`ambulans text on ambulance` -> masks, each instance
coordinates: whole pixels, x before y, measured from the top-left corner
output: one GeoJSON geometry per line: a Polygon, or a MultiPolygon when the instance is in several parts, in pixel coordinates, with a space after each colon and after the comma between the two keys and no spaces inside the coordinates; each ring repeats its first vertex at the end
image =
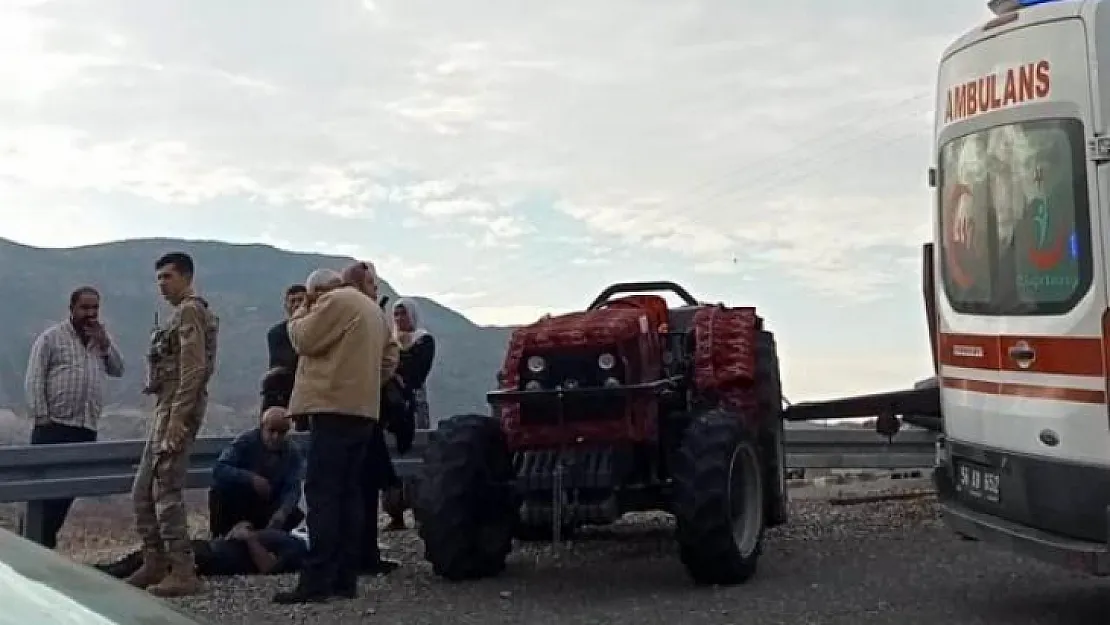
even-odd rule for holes
{"type": "Polygon", "coordinates": [[[947,100],[944,119],[945,123],[961,120],[980,114],[1048,97],[1051,85],[1050,64],[1046,59],[974,79],[950,88],[947,92],[947,100]]]}

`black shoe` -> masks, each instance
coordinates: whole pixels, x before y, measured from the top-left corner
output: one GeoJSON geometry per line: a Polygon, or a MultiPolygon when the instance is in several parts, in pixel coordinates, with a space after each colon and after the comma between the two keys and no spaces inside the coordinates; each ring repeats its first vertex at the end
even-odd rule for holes
{"type": "Polygon", "coordinates": [[[122,579],[127,577],[132,574],[140,568],[142,563],[142,557],[141,552],[134,552],[114,562],[100,563],[94,565],[95,568],[113,577],[122,579]]]}
{"type": "Polygon", "coordinates": [[[365,575],[384,576],[389,574],[398,569],[401,565],[399,562],[387,559],[380,558],[377,562],[362,566],[361,574],[365,575]]]}
{"type": "Polygon", "coordinates": [[[328,601],[332,595],[326,592],[312,591],[300,588],[296,588],[291,591],[285,591],[275,594],[272,600],[275,604],[285,605],[315,603],[324,603],[328,601]]]}

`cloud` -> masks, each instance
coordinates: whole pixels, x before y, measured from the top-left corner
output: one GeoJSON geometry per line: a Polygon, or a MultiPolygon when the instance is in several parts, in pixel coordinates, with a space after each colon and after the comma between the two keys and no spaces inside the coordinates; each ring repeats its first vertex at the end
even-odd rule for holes
{"type": "Polygon", "coordinates": [[[689,0],[526,3],[509,0],[356,0],[222,1],[12,0],[0,8],[0,192],[5,234],[36,244],[65,245],[93,239],[167,234],[166,215],[184,209],[197,218],[172,229],[176,234],[254,240],[265,235],[297,249],[350,249],[381,263],[383,274],[407,292],[484,292],[484,307],[465,309],[484,319],[530,319],[547,310],[528,301],[569,307],[609,280],[680,276],[721,297],[749,297],[754,290],[787,309],[798,294],[861,306],[891,297],[892,285],[916,282],[917,244],[928,236],[929,198],[923,175],[928,163],[936,62],[945,44],[986,14],[981,3],[943,0],[928,4],[801,0],[720,3],[689,0]],[[460,271],[480,277],[482,284],[462,289],[460,271]],[[81,226],[59,230],[46,224],[64,219],[81,226]]]}
{"type": "Polygon", "coordinates": [[[569,312],[569,309],[561,307],[549,307],[529,305],[511,305],[507,306],[460,306],[459,309],[461,313],[476,324],[491,326],[504,326],[525,324],[533,322],[548,314],[556,315],[569,312]]]}
{"type": "Polygon", "coordinates": [[[375,266],[379,271],[382,276],[395,276],[404,279],[410,279],[426,275],[434,270],[433,266],[427,263],[415,262],[410,262],[398,257],[390,255],[385,255],[374,258],[375,266]]]}
{"type": "Polygon", "coordinates": [[[500,215],[496,217],[473,216],[468,219],[469,224],[482,228],[486,231],[477,239],[472,241],[472,245],[481,247],[511,249],[519,248],[520,244],[516,240],[525,235],[533,233],[537,230],[524,220],[514,215],[500,215]]]}
{"type": "Polygon", "coordinates": [[[484,291],[454,291],[452,292],[435,292],[425,293],[424,296],[445,305],[456,307],[488,297],[488,293],[484,291]]]}
{"type": "Polygon", "coordinates": [[[417,207],[417,211],[424,215],[432,217],[446,217],[464,215],[484,214],[493,211],[495,207],[489,203],[473,199],[448,199],[446,200],[433,200],[417,207]]]}
{"type": "Polygon", "coordinates": [[[376,253],[372,250],[356,245],[342,245],[334,248],[334,253],[357,259],[372,261],[379,275],[389,281],[406,281],[421,277],[430,273],[435,269],[432,265],[403,258],[395,255],[376,253]]]}
{"type": "Polygon", "coordinates": [[[693,271],[700,274],[719,275],[733,275],[741,273],[742,268],[738,266],[737,260],[728,261],[721,260],[698,263],[693,266],[693,271]]]}

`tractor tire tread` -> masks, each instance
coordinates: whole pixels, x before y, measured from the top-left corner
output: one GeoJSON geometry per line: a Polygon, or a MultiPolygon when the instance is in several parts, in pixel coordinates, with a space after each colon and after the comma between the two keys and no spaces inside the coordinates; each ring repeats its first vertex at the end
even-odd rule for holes
{"type": "Polygon", "coordinates": [[[414,512],[419,523],[418,533],[425,546],[425,558],[432,566],[434,573],[450,581],[463,581],[499,575],[505,568],[506,560],[512,548],[512,530],[516,521],[516,511],[509,496],[497,485],[510,483],[513,475],[511,457],[506,440],[497,420],[484,415],[466,414],[442,421],[426,448],[423,461],[423,472],[414,512]]]}
{"type": "Polygon", "coordinates": [[[752,512],[760,515],[760,531],[754,550],[746,556],[742,554],[733,537],[732,521],[730,517],[728,488],[733,454],[739,445],[750,445],[758,452],[758,444],[744,428],[738,416],[724,409],[717,408],[706,411],[692,419],[676,457],[673,510],[676,518],[676,534],[681,560],[695,583],[702,585],[731,585],[745,582],[754,574],[761,551],[765,526],[762,509],[752,512]]]}

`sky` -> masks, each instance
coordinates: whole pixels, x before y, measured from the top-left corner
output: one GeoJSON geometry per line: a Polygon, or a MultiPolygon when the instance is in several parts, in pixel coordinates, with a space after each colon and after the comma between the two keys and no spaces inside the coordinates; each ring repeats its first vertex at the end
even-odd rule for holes
{"type": "Polygon", "coordinates": [[[989,16],[985,0],[878,2],[871,0],[566,0],[540,3],[517,0],[3,0],[0,14],[0,236],[40,247],[66,247],[128,238],[158,236],[249,242],[371,259],[400,293],[429,296],[483,324],[512,324],[583,307],[611,281],[672,279],[702,300],[756,306],[777,337],[787,398],[796,401],[903,388],[932,372],[920,284],[920,245],[930,237],[930,138],[937,63],[945,45],[989,16]]]}

